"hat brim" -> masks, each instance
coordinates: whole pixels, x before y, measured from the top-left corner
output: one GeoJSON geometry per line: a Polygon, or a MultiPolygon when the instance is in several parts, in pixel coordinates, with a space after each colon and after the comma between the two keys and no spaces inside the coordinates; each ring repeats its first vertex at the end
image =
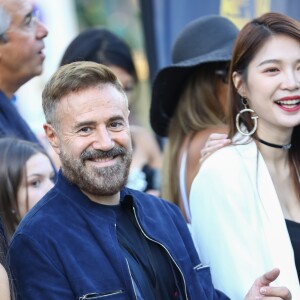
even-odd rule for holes
{"type": "Polygon", "coordinates": [[[157,135],[164,137],[168,135],[168,131],[169,123],[177,105],[183,87],[190,74],[199,66],[208,63],[231,61],[231,57],[233,42],[233,40],[222,48],[208,54],[199,56],[164,68],[159,71],[156,76],[153,84],[151,105],[150,112],[150,124],[157,135]]]}

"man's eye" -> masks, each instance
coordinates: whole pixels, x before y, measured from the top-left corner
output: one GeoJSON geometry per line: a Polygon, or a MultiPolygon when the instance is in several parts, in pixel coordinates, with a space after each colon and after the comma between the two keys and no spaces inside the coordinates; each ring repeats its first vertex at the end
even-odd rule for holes
{"type": "Polygon", "coordinates": [[[25,20],[24,24],[27,26],[30,26],[32,21],[32,17],[27,17],[25,20]]]}
{"type": "Polygon", "coordinates": [[[123,123],[121,122],[112,122],[110,126],[114,128],[117,128],[123,126],[123,123]]]}
{"type": "Polygon", "coordinates": [[[89,127],[84,127],[80,129],[79,132],[87,133],[91,131],[91,128],[89,127]]]}
{"type": "Polygon", "coordinates": [[[27,26],[31,26],[31,25],[33,21],[33,13],[30,13],[25,19],[24,24],[27,26]]]}
{"type": "Polygon", "coordinates": [[[33,27],[39,19],[39,11],[36,9],[35,9],[27,15],[26,16],[24,20],[24,26],[31,28],[33,28],[33,27]]]}

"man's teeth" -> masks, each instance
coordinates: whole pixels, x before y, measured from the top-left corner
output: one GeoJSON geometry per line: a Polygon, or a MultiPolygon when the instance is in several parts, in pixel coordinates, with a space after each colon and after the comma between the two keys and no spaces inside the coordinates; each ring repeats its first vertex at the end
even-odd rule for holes
{"type": "Polygon", "coordinates": [[[93,161],[97,162],[101,162],[99,163],[104,162],[105,162],[109,161],[113,159],[113,157],[110,157],[106,158],[97,158],[93,159],[93,161]]]}

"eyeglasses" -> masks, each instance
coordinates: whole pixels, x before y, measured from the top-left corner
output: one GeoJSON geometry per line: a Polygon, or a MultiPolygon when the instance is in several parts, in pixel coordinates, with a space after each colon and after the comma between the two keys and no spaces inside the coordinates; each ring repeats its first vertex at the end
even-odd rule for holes
{"type": "Polygon", "coordinates": [[[229,75],[228,72],[229,71],[228,68],[223,68],[225,69],[219,69],[215,71],[215,74],[219,77],[220,77],[223,83],[228,84],[229,79],[228,76],[229,75]]]}
{"type": "Polygon", "coordinates": [[[33,9],[33,10],[26,15],[25,16],[23,19],[23,20],[20,25],[14,26],[9,27],[4,33],[0,34],[0,43],[3,42],[7,42],[7,34],[8,32],[23,31],[31,32],[35,29],[38,22],[40,22],[40,13],[38,9],[36,8],[33,9]]]}
{"type": "Polygon", "coordinates": [[[29,13],[25,16],[23,24],[24,27],[29,29],[33,29],[38,21],[40,21],[40,12],[39,10],[35,8],[29,13]]]}

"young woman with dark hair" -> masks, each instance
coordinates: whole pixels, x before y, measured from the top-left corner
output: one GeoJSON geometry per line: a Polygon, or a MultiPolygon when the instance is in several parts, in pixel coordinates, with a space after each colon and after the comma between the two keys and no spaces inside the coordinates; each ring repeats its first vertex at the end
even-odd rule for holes
{"type": "Polygon", "coordinates": [[[32,206],[43,197],[46,192],[53,186],[54,172],[48,154],[39,145],[26,141],[10,137],[0,139],[0,200],[0,214],[3,226],[7,239],[10,240],[16,228],[23,217],[32,206]]]}
{"type": "Polygon", "coordinates": [[[154,81],[150,116],[153,129],[159,135],[167,138],[163,156],[162,185],[162,197],[178,205],[187,222],[191,221],[189,202],[189,195],[192,182],[199,169],[200,151],[204,145],[207,138],[212,132],[217,132],[226,137],[229,129],[226,125],[228,82],[228,68],[231,58],[232,48],[239,29],[227,18],[216,15],[207,15],[194,20],[185,26],[176,39],[173,47],[172,64],[161,69],[158,73],[154,81]]]}
{"type": "Polygon", "coordinates": [[[226,293],[232,299],[241,299],[249,284],[258,274],[276,266],[282,271],[275,284],[288,286],[294,299],[300,299],[299,275],[300,271],[300,155],[300,24],[295,20],[278,13],[267,13],[262,16],[249,22],[240,32],[235,43],[230,69],[229,94],[229,136],[232,140],[232,144],[217,151],[204,161],[198,174],[192,184],[191,193],[192,234],[202,260],[211,266],[212,279],[216,287],[226,293]]]}

